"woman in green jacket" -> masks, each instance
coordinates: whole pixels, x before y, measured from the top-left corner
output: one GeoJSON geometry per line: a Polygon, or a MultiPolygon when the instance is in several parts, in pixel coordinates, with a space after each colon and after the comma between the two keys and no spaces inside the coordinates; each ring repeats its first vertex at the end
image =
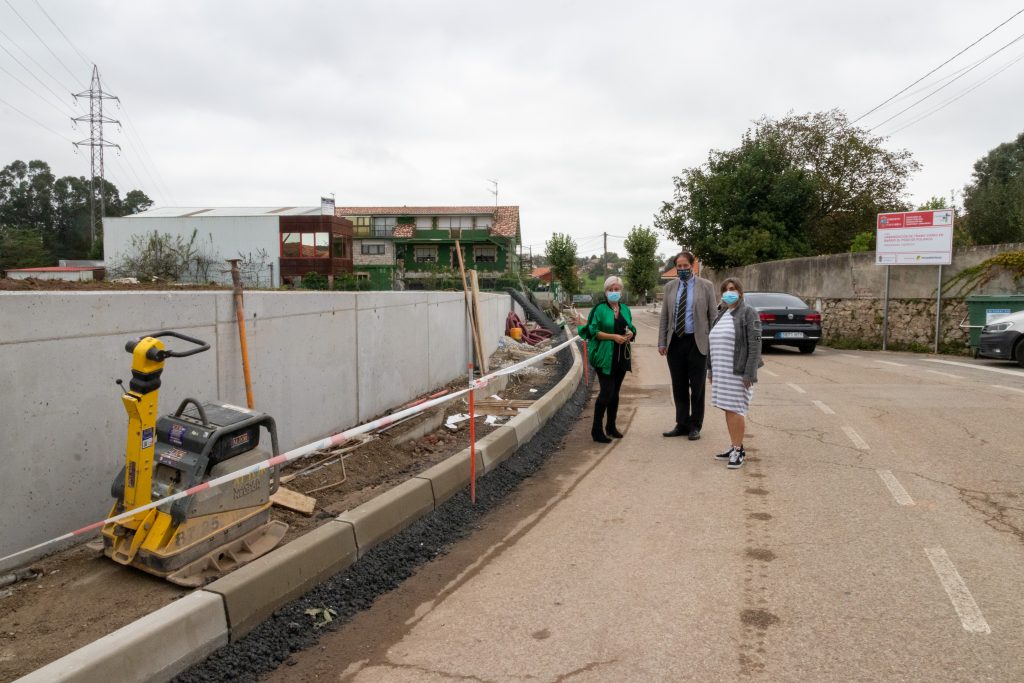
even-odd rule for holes
{"type": "Polygon", "coordinates": [[[629,308],[620,302],[622,291],[622,280],[614,275],[606,279],[604,286],[606,301],[598,304],[592,310],[586,324],[579,327],[578,333],[589,341],[588,361],[595,370],[600,384],[600,390],[595,406],[592,430],[592,438],[599,443],[610,443],[610,437],[619,438],[623,436],[616,427],[616,421],[620,389],[626,372],[631,371],[630,344],[636,337],[636,329],[633,325],[629,308]]]}

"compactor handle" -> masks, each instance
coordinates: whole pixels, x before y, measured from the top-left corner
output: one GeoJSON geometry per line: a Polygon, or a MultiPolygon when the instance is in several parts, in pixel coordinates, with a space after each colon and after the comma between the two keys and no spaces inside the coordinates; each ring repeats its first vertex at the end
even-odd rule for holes
{"type": "MultiPolygon", "coordinates": [[[[157,361],[161,361],[167,358],[173,357],[177,358],[191,356],[206,351],[210,349],[210,345],[204,341],[173,331],[163,331],[145,336],[152,338],[173,337],[189,342],[196,347],[183,351],[161,350],[154,347],[147,352],[147,356],[150,360],[157,361]]],[[[126,342],[125,348],[127,352],[133,353],[136,346],[141,339],[126,342]]]]}

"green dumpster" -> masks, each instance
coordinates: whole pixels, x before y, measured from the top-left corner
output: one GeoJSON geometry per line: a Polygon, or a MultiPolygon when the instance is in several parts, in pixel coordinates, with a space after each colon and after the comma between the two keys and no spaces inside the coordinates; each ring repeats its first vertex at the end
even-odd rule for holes
{"type": "Polygon", "coordinates": [[[982,328],[989,322],[999,317],[1024,310],[1024,294],[998,294],[994,295],[969,295],[966,300],[968,312],[970,344],[973,355],[977,354],[980,344],[980,336],[982,328]]]}

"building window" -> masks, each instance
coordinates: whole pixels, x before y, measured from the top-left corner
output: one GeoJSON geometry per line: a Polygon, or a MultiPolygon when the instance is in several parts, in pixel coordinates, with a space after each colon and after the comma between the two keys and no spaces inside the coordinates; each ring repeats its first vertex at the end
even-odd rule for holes
{"type": "Polygon", "coordinates": [[[437,246],[414,246],[414,258],[416,263],[433,263],[437,262],[437,255],[438,251],[437,246]]]}
{"type": "Polygon", "coordinates": [[[447,216],[438,218],[438,229],[469,229],[473,227],[473,217],[469,216],[447,216]]]}
{"type": "Polygon", "coordinates": [[[357,281],[360,280],[369,281],[371,276],[368,272],[356,272],[355,275],[357,281]]]}
{"type": "Polygon", "coordinates": [[[366,236],[370,234],[371,218],[368,216],[344,216],[353,223],[353,235],[358,236],[366,236]]]}
{"type": "Polygon", "coordinates": [[[420,216],[416,217],[415,224],[417,230],[421,229],[428,230],[434,228],[433,218],[428,216],[420,216]]]}
{"type": "Polygon", "coordinates": [[[477,263],[496,263],[497,259],[497,246],[474,246],[474,258],[477,263]]]}
{"type": "Polygon", "coordinates": [[[377,237],[392,237],[396,223],[396,217],[373,217],[372,222],[372,236],[377,237]]]}
{"type": "Polygon", "coordinates": [[[330,234],[326,232],[287,232],[281,234],[281,256],[285,258],[328,258],[330,254],[330,234]]]}
{"type": "Polygon", "coordinates": [[[475,218],[475,227],[479,229],[489,229],[492,224],[492,216],[479,216],[475,218]]]}
{"type": "Polygon", "coordinates": [[[351,257],[348,253],[346,236],[340,235],[335,235],[333,239],[333,257],[342,259],[351,257]]]}
{"type": "Polygon", "coordinates": [[[363,243],[361,246],[361,255],[383,255],[386,253],[384,244],[371,244],[363,243]]]}

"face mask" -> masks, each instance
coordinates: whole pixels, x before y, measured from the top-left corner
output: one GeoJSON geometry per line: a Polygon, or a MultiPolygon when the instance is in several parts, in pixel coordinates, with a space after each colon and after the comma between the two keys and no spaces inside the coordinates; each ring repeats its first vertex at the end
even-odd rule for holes
{"type": "Polygon", "coordinates": [[[728,291],[722,294],[722,300],[725,304],[730,306],[734,304],[738,301],[740,297],[738,293],[734,291],[728,291]]]}
{"type": "Polygon", "coordinates": [[[676,271],[678,276],[681,281],[686,281],[690,278],[692,274],[692,270],[689,269],[685,270],[680,270],[676,271]]]}
{"type": "Polygon", "coordinates": [[[616,303],[620,301],[621,297],[621,291],[611,291],[607,293],[607,297],[608,301],[612,303],[616,303]]]}

